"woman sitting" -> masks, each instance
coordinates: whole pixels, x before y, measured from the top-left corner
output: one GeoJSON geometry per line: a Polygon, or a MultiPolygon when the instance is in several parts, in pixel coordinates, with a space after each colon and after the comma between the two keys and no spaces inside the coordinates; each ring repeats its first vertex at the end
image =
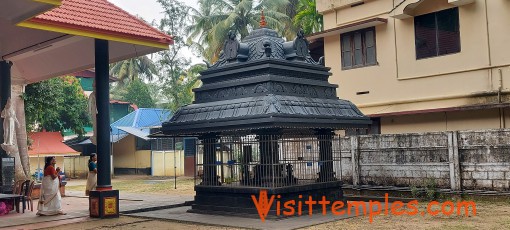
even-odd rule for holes
{"type": "Polygon", "coordinates": [[[55,157],[45,157],[44,176],[42,180],[40,198],[38,204],[38,210],[37,215],[45,216],[56,215],[65,215],[61,208],[61,196],[59,187],[60,183],[57,172],[55,168],[56,161],[55,157]]]}

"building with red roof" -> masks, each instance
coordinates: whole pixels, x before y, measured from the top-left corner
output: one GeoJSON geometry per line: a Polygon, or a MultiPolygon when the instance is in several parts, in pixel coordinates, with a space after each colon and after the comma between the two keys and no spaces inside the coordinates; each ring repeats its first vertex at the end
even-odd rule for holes
{"type": "MultiPolygon", "coordinates": [[[[168,49],[172,42],[172,37],[152,27],[146,23],[116,6],[106,0],[3,0],[0,10],[0,30],[2,34],[0,41],[0,109],[4,108],[11,95],[12,85],[22,86],[28,84],[79,71],[95,68],[97,123],[97,135],[98,171],[97,185],[101,193],[115,198],[115,202],[118,203],[118,190],[112,190],[110,169],[111,161],[110,155],[111,151],[109,136],[109,64],[115,62],[168,49]]],[[[96,205],[91,211],[90,216],[104,218],[104,205],[96,205]]],[[[14,104],[22,104],[20,97],[13,95],[14,104]]],[[[1,182],[1,188],[11,188],[13,184],[1,182]]],[[[119,217],[117,209],[108,217],[119,217]]],[[[0,125],[0,140],[3,135],[4,128],[0,125]]],[[[0,156],[6,157],[7,153],[0,149],[0,156]]],[[[38,155],[42,154],[41,145],[38,145],[38,155]]],[[[11,175],[2,173],[2,177],[11,175]]],[[[12,181],[9,177],[4,181],[12,181]]],[[[52,139],[57,140],[55,135],[52,139]]]]}
{"type": "Polygon", "coordinates": [[[63,138],[60,132],[44,132],[39,132],[29,133],[28,136],[32,143],[28,150],[30,162],[31,172],[37,172],[38,168],[44,168],[44,158],[47,156],[56,156],[57,166],[58,167],[62,168],[62,171],[65,171],[64,166],[64,157],[69,156],[77,156],[81,154],[63,143],[63,138]]]}
{"type": "Polygon", "coordinates": [[[13,62],[12,71],[13,83],[31,83],[70,73],[86,70],[94,67],[94,39],[108,40],[109,46],[109,59],[110,63],[148,54],[167,49],[173,42],[172,37],[154,28],[142,20],[130,14],[106,0],[56,0],[48,1],[14,0],[6,0],[0,12],[0,30],[4,36],[0,37],[0,55],[5,60],[13,62]],[[8,12],[9,7],[17,12],[8,12]]]}

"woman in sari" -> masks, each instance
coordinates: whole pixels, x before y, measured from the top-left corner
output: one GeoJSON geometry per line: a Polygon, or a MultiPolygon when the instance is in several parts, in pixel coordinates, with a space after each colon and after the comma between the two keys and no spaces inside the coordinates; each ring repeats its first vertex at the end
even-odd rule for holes
{"type": "Polygon", "coordinates": [[[97,155],[95,154],[91,154],[90,157],[88,165],[89,170],[88,175],[87,181],[85,194],[88,196],[90,192],[91,191],[95,190],[97,185],[97,155]]]}
{"type": "Polygon", "coordinates": [[[38,204],[38,210],[37,215],[45,216],[56,215],[61,215],[65,214],[61,208],[61,196],[59,186],[60,182],[58,179],[57,173],[55,167],[56,161],[55,157],[46,157],[45,160],[44,175],[41,186],[40,192],[40,198],[38,204]]]}

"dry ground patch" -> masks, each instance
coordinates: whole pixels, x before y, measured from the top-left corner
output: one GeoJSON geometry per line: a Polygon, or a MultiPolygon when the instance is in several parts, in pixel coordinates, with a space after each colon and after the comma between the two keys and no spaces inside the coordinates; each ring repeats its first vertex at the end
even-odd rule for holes
{"type": "MultiPolygon", "coordinates": [[[[475,201],[477,205],[477,210],[476,215],[464,216],[459,216],[455,215],[447,216],[440,214],[437,216],[423,216],[419,215],[415,216],[386,216],[382,215],[374,217],[373,223],[369,223],[369,217],[357,217],[323,224],[305,228],[305,230],[331,229],[347,229],[351,230],[356,229],[405,229],[420,230],[424,229],[437,230],[458,230],[481,229],[492,229],[496,230],[503,229],[510,229],[510,201],[475,201]]],[[[427,209],[427,203],[422,202],[419,206],[420,211],[427,209]]],[[[433,209],[437,211],[437,207],[433,209]]]]}

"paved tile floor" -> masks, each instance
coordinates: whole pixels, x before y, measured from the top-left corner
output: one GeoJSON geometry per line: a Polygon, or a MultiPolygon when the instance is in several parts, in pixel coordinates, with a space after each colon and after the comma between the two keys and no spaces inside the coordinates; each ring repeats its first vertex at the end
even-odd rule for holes
{"type": "MultiPolygon", "coordinates": [[[[237,228],[264,229],[269,229],[273,230],[282,229],[294,229],[338,220],[351,217],[346,215],[342,216],[335,216],[329,213],[325,217],[319,213],[315,214],[311,217],[307,215],[282,219],[274,220],[269,219],[264,222],[257,218],[210,215],[193,213],[187,213],[191,206],[186,206],[170,208],[167,206],[178,205],[182,205],[184,202],[193,200],[193,195],[161,195],[139,194],[131,194],[120,191],[120,199],[119,206],[121,213],[136,210],[146,210],[143,212],[137,212],[123,215],[140,218],[170,221],[185,222],[194,225],[208,225],[225,226],[237,228]]],[[[0,229],[49,229],[66,224],[81,223],[88,221],[102,221],[98,219],[93,219],[89,217],[88,206],[88,197],[84,196],[83,191],[66,191],[67,196],[63,198],[62,203],[63,209],[68,215],[51,216],[47,217],[35,216],[36,210],[32,212],[28,210],[23,213],[17,213],[14,211],[4,216],[0,216],[0,229]]],[[[33,203],[37,206],[37,200],[33,203]]],[[[79,181],[72,183],[81,183],[79,181]]]]}
{"type": "MultiPolygon", "coordinates": [[[[66,191],[67,196],[62,199],[62,208],[68,215],[48,216],[36,216],[37,209],[32,212],[29,210],[25,210],[25,213],[17,213],[14,211],[4,216],[0,216],[0,229],[32,229],[43,228],[82,221],[89,220],[88,203],[88,197],[83,196],[83,192],[73,191],[66,191]]],[[[163,195],[151,195],[145,194],[141,195],[137,194],[128,194],[121,191],[120,196],[119,208],[121,212],[140,209],[144,209],[158,207],[162,207],[170,205],[182,204],[186,201],[191,201],[194,196],[173,195],[169,196],[163,195]]],[[[33,202],[36,207],[37,204],[37,200],[33,202]]]]}

